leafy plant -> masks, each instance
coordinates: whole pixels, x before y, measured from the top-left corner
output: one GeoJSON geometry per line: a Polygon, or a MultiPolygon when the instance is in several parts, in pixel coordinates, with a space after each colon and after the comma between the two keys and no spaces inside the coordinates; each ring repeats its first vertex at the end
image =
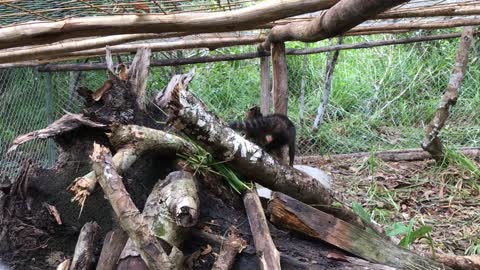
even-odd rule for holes
{"type": "Polygon", "coordinates": [[[399,244],[401,246],[406,248],[410,247],[411,244],[418,239],[425,238],[428,240],[429,244],[432,249],[432,252],[434,252],[433,245],[433,241],[430,235],[432,231],[432,227],[424,225],[415,230],[414,229],[415,219],[411,219],[407,226],[401,222],[397,222],[391,225],[387,232],[387,236],[393,236],[404,235],[399,244]]]}
{"type": "Polygon", "coordinates": [[[241,193],[246,190],[250,190],[252,188],[250,186],[243,182],[238,174],[222,162],[216,162],[212,156],[212,155],[196,144],[192,142],[195,148],[193,154],[187,156],[180,154],[176,154],[181,158],[185,160],[189,166],[195,170],[195,173],[200,173],[204,174],[206,171],[222,176],[226,180],[230,187],[236,191],[236,192],[241,193]]]}
{"type": "Polygon", "coordinates": [[[466,255],[479,255],[480,253],[480,240],[476,240],[466,249],[465,254],[466,255]]]}

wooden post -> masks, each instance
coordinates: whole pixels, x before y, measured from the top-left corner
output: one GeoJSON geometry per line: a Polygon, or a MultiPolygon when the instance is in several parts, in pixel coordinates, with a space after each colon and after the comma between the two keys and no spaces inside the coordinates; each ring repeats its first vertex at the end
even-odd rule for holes
{"type": "MultiPolygon", "coordinates": [[[[274,113],[278,113],[280,114],[287,115],[288,103],[288,88],[287,65],[285,51],[285,42],[279,42],[277,43],[272,43],[271,48],[273,81],[272,85],[273,101],[274,113]]],[[[283,146],[278,152],[278,157],[284,164],[288,164],[288,146],[283,146]]]]}
{"type": "Polygon", "coordinates": [[[274,112],[282,114],[287,115],[288,93],[287,68],[286,58],[285,53],[285,45],[283,41],[278,43],[273,43],[271,47],[272,63],[273,82],[272,87],[274,112]]]}
{"type": "Polygon", "coordinates": [[[442,98],[435,114],[429,125],[426,127],[424,140],[422,144],[422,148],[430,153],[436,161],[443,161],[445,154],[445,152],[440,139],[438,135],[440,131],[445,125],[449,115],[451,108],[455,105],[458,98],[461,84],[463,80],[468,63],[468,54],[473,38],[473,27],[465,27],[461,38],[459,48],[457,54],[453,71],[445,93],[442,98]]]}
{"type": "Polygon", "coordinates": [[[270,65],[269,60],[270,62],[270,56],[260,57],[260,72],[261,94],[261,112],[264,116],[270,113],[271,101],[271,88],[270,65]]]}

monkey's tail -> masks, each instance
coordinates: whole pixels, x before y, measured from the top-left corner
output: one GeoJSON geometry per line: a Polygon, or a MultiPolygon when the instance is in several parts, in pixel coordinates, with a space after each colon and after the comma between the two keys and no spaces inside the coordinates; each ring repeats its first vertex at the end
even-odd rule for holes
{"type": "Polygon", "coordinates": [[[295,128],[294,128],[290,130],[289,143],[289,165],[292,166],[293,166],[294,162],[296,142],[296,132],[295,128]]]}

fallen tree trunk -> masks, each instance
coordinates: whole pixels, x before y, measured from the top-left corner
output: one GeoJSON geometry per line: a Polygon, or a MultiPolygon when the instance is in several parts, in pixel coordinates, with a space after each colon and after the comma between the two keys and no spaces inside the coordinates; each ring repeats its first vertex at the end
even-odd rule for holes
{"type": "Polygon", "coordinates": [[[261,270],[281,270],[280,261],[280,255],[271,237],[261,202],[255,189],[250,191],[246,191],[243,195],[243,199],[251,230],[252,230],[253,237],[261,270]]]}
{"type": "Polygon", "coordinates": [[[468,54],[473,38],[473,27],[465,27],[461,39],[455,62],[454,70],[453,71],[445,93],[443,96],[435,114],[429,125],[425,128],[425,136],[422,144],[422,148],[430,153],[437,162],[441,162],[445,157],[445,152],[440,139],[438,136],[441,130],[445,125],[450,113],[451,108],[456,104],[459,95],[460,89],[468,64],[468,54]]]}
{"type": "Polygon", "coordinates": [[[89,222],[84,225],[81,231],[78,239],[73,257],[70,268],[70,270],[76,270],[91,269],[92,264],[94,260],[95,238],[96,238],[99,227],[95,222],[89,222]]]}
{"type": "MultiPolygon", "coordinates": [[[[395,162],[400,161],[419,161],[433,158],[432,157],[431,154],[422,149],[418,148],[418,149],[393,150],[387,151],[373,152],[374,157],[386,161],[391,161],[395,162]]],[[[370,156],[373,154],[370,152],[359,152],[357,153],[341,154],[318,156],[302,156],[297,158],[297,162],[300,164],[316,164],[322,161],[335,160],[352,159],[365,158],[370,156]]],[[[457,149],[458,151],[467,156],[473,158],[480,157],[480,148],[470,147],[457,149]]]]}
{"type": "Polygon", "coordinates": [[[218,161],[227,161],[229,165],[248,179],[251,179],[272,190],[283,192],[306,203],[314,204],[315,206],[344,220],[363,227],[362,221],[347,207],[341,204],[328,189],[315,179],[298,170],[288,166],[284,166],[256,145],[247,140],[229,128],[208,111],[205,105],[186,89],[194,74],[174,76],[166,89],[155,98],[158,105],[169,113],[169,122],[178,130],[196,141],[218,161]]]}
{"type": "Polygon", "coordinates": [[[332,216],[280,193],[274,193],[268,206],[268,210],[271,216],[271,221],[276,224],[317,239],[322,240],[351,253],[373,262],[384,264],[401,269],[451,269],[443,265],[430,259],[419,256],[387,241],[375,235],[360,229],[332,216]]]}

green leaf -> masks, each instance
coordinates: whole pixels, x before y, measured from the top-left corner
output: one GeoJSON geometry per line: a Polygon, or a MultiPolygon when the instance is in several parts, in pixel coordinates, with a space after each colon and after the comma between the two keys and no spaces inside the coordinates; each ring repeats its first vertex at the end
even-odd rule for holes
{"type": "Polygon", "coordinates": [[[394,236],[408,233],[409,232],[409,228],[402,223],[401,222],[397,222],[397,223],[392,224],[387,232],[386,231],[387,236],[394,236]]]}
{"type": "Polygon", "coordinates": [[[352,201],[352,208],[353,212],[359,216],[362,220],[368,223],[371,223],[371,218],[369,213],[358,203],[354,201],[353,203],[352,201]]]}

